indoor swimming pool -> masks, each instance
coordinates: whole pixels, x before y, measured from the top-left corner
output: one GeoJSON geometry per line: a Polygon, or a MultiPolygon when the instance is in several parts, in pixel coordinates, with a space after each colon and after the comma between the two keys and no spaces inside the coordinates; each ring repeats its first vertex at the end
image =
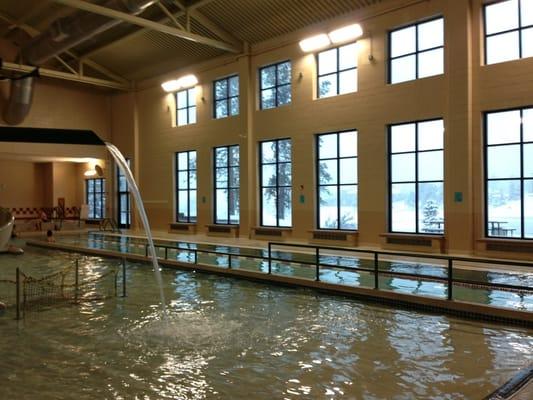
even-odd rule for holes
{"type": "MultiPolygon", "coordinates": [[[[0,374],[3,398],[46,399],[69,398],[84,399],[107,398],[229,399],[318,398],[335,399],[481,399],[533,361],[533,331],[527,328],[509,327],[369,304],[340,296],[332,296],[305,289],[274,286],[215,275],[168,269],[162,270],[168,317],[162,320],[157,289],[150,264],[129,262],[126,266],[127,296],[72,305],[57,306],[30,313],[22,320],[16,321],[9,310],[0,317],[0,374]]],[[[51,250],[28,246],[23,256],[6,255],[1,257],[0,279],[13,279],[16,267],[35,277],[53,273],[78,260],[81,269],[99,273],[121,266],[121,260],[51,250]]]]}
{"type": "MultiPolygon", "coordinates": [[[[378,261],[379,274],[377,283],[373,269],[374,261],[370,255],[354,250],[349,251],[333,250],[321,252],[319,256],[320,269],[317,278],[322,282],[354,287],[373,288],[376,283],[379,288],[395,292],[426,297],[444,299],[448,298],[448,287],[447,282],[448,272],[446,260],[431,259],[423,256],[413,257],[391,256],[384,253],[378,261]]],[[[280,246],[272,251],[270,264],[267,249],[196,243],[156,240],[156,250],[160,258],[188,264],[196,264],[264,273],[310,280],[317,280],[316,257],[313,249],[280,246]]],[[[461,262],[454,267],[453,299],[515,310],[533,311],[533,273],[526,269],[506,269],[496,264],[489,265],[472,262],[461,262]]],[[[82,249],[96,249],[128,254],[147,255],[146,239],[132,237],[92,233],[90,234],[58,236],[57,242],[82,249]]]]}

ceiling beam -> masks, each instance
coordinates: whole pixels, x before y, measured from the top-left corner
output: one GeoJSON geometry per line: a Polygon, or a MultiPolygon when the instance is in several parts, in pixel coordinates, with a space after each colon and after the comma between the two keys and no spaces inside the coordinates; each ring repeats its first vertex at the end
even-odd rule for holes
{"type": "Polygon", "coordinates": [[[176,18],[161,2],[157,2],[158,7],[162,10],[165,15],[180,29],[185,29],[184,27],[176,18]]]}
{"type": "Polygon", "coordinates": [[[239,53],[240,49],[234,45],[182,30],[150,20],[131,15],[123,12],[100,6],[80,0],[52,0],[58,3],[83,10],[126,22],[160,32],[181,38],[213,47],[223,50],[235,53],[239,53]]]}
{"type": "MultiPolygon", "coordinates": [[[[112,41],[90,51],[85,55],[89,57],[100,52],[101,51],[109,48],[114,46],[122,41],[135,38],[144,34],[150,30],[146,28],[143,28],[112,41]]],[[[182,10],[177,12],[173,14],[176,19],[186,14],[186,7],[182,6],[182,10]]],[[[169,19],[165,17],[157,21],[162,24],[168,23],[169,19]]],[[[223,39],[225,37],[219,36],[223,39]]],[[[242,44],[240,46],[242,51],[242,44]]],[[[242,43],[240,40],[239,43],[242,43]]],[[[215,1],[211,0],[209,1],[215,1]]]]}
{"type": "MultiPolygon", "coordinates": [[[[65,72],[44,68],[39,68],[39,73],[41,76],[66,80],[89,84],[97,86],[127,91],[131,88],[129,85],[103,79],[90,77],[83,75],[65,72]]],[[[36,67],[32,66],[7,62],[4,61],[2,65],[2,70],[26,73],[34,71],[36,67]]]]}
{"type": "Polygon", "coordinates": [[[195,10],[188,10],[181,0],[174,0],[174,3],[183,11],[190,14],[195,20],[217,36],[221,39],[241,47],[243,47],[242,41],[241,41],[230,33],[225,30],[218,25],[199,11],[195,10]]]}
{"type": "MultiPolygon", "coordinates": [[[[66,51],[65,53],[80,63],[83,63],[89,66],[95,70],[103,74],[109,78],[126,85],[130,84],[128,80],[103,66],[86,57],[81,58],[77,55],[71,51],[66,51]]],[[[20,28],[24,30],[29,35],[32,37],[38,36],[41,32],[38,30],[20,21],[22,20],[15,21],[10,17],[4,14],[0,13],[0,18],[12,25],[20,28]]],[[[69,65],[61,58],[59,56],[55,56],[55,58],[68,69],[75,74],[75,70],[69,65]]]]}

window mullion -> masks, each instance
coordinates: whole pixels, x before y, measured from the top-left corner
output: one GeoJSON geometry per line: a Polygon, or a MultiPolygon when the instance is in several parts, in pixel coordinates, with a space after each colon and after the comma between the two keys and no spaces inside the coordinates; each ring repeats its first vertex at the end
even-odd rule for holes
{"type": "MultiPolygon", "coordinates": [[[[279,183],[279,140],[276,140],[276,161],[275,165],[276,175],[275,187],[276,197],[276,226],[280,227],[279,226],[279,196],[280,192],[279,183]]],[[[277,66],[276,68],[276,84],[277,82],[277,66]]]]}
{"type": "MultiPolygon", "coordinates": [[[[418,152],[418,141],[419,123],[416,123],[415,126],[415,224],[416,224],[415,228],[415,232],[420,234],[419,229],[419,175],[419,165],[418,161],[419,157],[418,152]]],[[[418,39],[418,34],[417,37],[418,39]]]]}
{"type": "MultiPolygon", "coordinates": [[[[521,199],[521,233],[520,237],[525,239],[525,193],[524,188],[525,190],[524,169],[524,148],[523,115],[523,108],[520,112],[520,121],[521,119],[520,128],[520,143],[521,141],[520,148],[520,183],[521,191],[520,195],[521,199]]],[[[519,15],[520,13],[520,2],[519,3],[519,15]]]]}
{"type": "Polygon", "coordinates": [[[522,32],[521,13],[521,0],[519,0],[518,3],[517,7],[518,17],[518,31],[519,49],[519,58],[522,58],[522,32]]]}
{"type": "Polygon", "coordinates": [[[340,196],[340,143],[340,135],[336,133],[337,143],[337,175],[336,179],[337,185],[337,214],[338,218],[337,229],[341,230],[341,212],[340,201],[341,203],[340,196]]]}

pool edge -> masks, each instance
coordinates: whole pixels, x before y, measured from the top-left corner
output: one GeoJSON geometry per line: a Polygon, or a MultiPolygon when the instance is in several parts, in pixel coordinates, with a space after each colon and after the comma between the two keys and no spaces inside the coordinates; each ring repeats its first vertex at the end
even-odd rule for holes
{"type": "MultiPolygon", "coordinates": [[[[159,259],[160,265],[176,269],[199,271],[238,278],[242,278],[259,282],[295,287],[303,287],[329,293],[353,297],[362,300],[370,301],[400,307],[432,312],[438,312],[469,319],[480,320],[529,327],[533,327],[533,312],[523,311],[494,307],[486,305],[456,300],[451,301],[443,299],[417,296],[381,289],[375,289],[342,285],[279,275],[269,274],[239,269],[220,268],[203,264],[193,264],[170,260],[159,259]]],[[[52,243],[35,240],[27,240],[25,244],[32,246],[123,259],[134,261],[149,262],[149,258],[142,255],[81,247],[57,243],[52,243]]]]}

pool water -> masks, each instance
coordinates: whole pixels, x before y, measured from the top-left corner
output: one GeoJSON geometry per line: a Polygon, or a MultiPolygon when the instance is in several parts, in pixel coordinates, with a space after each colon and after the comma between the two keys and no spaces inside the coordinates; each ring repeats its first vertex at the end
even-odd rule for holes
{"type": "MultiPolygon", "coordinates": [[[[160,313],[158,290],[149,264],[127,262],[127,296],[73,305],[67,305],[27,314],[24,320],[17,322],[9,312],[0,317],[0,360],[1,398],[48,399],[70,398],[83,399],[449,399],[479,399],[487,395],[521,369],[533,362],[533,330],[496,325],[367,304],[348,298],[319,294],[309,290],[280,287],[206,274],[163,269],[162,273],[169,317],[164,321],[160,313]]],[[[59,270],[79,257],[80,268],[103,272],[118,265],[116,260],[28,247],[24,256],[0,256],[0,279],[13,279],[16,266],[36,277],[59,270]]]]}
{"type": "MultiPolygon", "coordinates": [[[[508,271],[501,269],[482,270],[477,267],[454,267],[454,278],[483,283],[496,283],[519,286],[530,287],[528,291],[517,291],[468,285],[458,283],[453,286],[453,299],[519,310],[533,311],[533,272],[519,271],[508,271]]],[[[447,278],[447,267],[445,262],[429,259],[422,261],[405,258],[384,257],[379,263],[379,288],[409,294],[447,299],[447,281],[439,281],[426,278],[418,278],[414,275],[424,275],[428,277],[447,278]],[[408,273],[414,276],[394,276],[394,273],[408,273]]],[[[176,247],[165,250],[162,246],[155,249],[160,257],[187,263],[195,263],[196,256],[199,264],[228,268],[230,261],[228,255],[215,254],[211,252],[231,253],[231,268],[268,273],[268,250],[262,249],[233,247],[224,245],[214,245],[156,240],[156,245],[176,247]]],[[[358,267],[373,269],[373,260],[363,253],[347,255],[345,251],[320,256],[320,280],[327,283],[374,288],[374,273],[354,269],[358,267]],[[355,266],[353,271],[339,268],[338,266],[355,266]]],[[[147,240],[126,236],[116,236],[94,233],[93,234],[58,236],[57,242],[84,248],[102,249],[122,253],[145,255],[147,240]]],[[[273,274],[313,280],[317,277],[314,265],[304,264],[316,262],[314,254],[277,250],[271,255],[278,260],[272,262],[271,267],[273,274]]]]}

